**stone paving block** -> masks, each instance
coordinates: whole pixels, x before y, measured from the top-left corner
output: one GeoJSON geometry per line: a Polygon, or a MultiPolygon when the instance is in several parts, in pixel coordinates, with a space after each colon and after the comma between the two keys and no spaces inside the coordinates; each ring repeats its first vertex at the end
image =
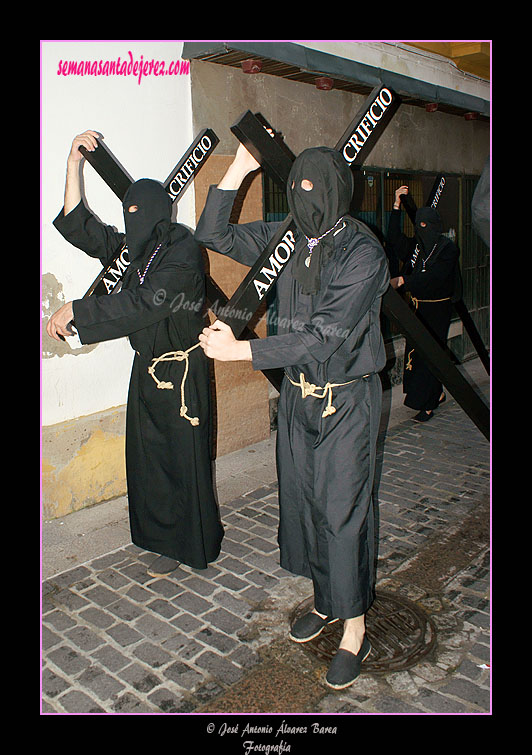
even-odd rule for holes
{"type": "Polygon", "coordinates": [[[98,579],[106,585],[111,588],[117,590],[124,586],[129,584],[129,580],[124,576],[118,572],[112,569],[108,569],[98,575],[98,579]]]}
{"type": "Polygon", "coordinates": [[[277,544],[276,546],[266,540],[262,538],[258,537],[253,537],[246,541],[246,545],[250,546],[251,548],[256,549],[267,554],[278,550],[277,544]]]}
{"type": "Polygon", "coordinates": [[[54,577],[51,581],[57,588],[62,589],[78,582],[81,582],[83,579],[92,577],[90,569],[85,566],[80,566],[62,573],[62,574],[54,576],[54,577]]]}
{"type": "Polygon", "coordinates": [[[212,603],[192,593],[183,592],[172,600],[172,603],[180,609],[188,612],[196,616],[200,616],[206,612],[212,607],[212,603]]]}
{"type": "Polygon", "coordinates": [[[249,570],[249,566],[242,561],[231,556],[225,556],[223,554],[218,564],[230,573],[235,574],[241,575],[246,574],[249,570]]]}
{"type": "Polygon", "coordinates": [[[42,649],[45,651],[63,641],[60,635],[55,633],[45,626],[43,626],[41,635],[42,649]]]}
{"type": "Polygon", "coordinates": [[[102,645],[105,641],[104,639],[84,626],[76,626],[76,627],[66,632],[64,636],[69,639],[71,643],[75,645],[83,651],[90,651],[102,645]]]}
{"type": "Polygon", "coordinates": [[[153,592],[149,591],[146,589],[137,585],[132,585],[125,593],[126,597],[137,603],[143,603],[153,599],[153,592]]]}
{"type": "Polygon", "coordinates": [[[173,692],[164,687],[160,687],[148,695],[148,701],[162,713],[175,714],[191,713],[195,707],[194,703],[186,699],[181,695],[173,692]]]}
{"type": "Polygon", "coordinates": [[[154,580],[150,577],[152,581],[149,585],[150,590],[168,599],[172,598],[180,593],[183,589],[179,583],[170,579],[158,579],[154,580]]]}
{"type": "MultiPolygon", "coordinates": [[[[76,611],[83,607],[89,607],[89,602],[87,599],[76,594],[70,590],[65,589],[53,594],[54,603],[61,606],[68,611],[76,611]]],[[[113,597],[114,601],[116,598],[114,595],[113,597]]]]}
{"type": "Polygon", "coordinates": [[[399,698],[389,695],[380,697],[372,702],[372,708],[379,713],[406,713],[419,714],[425,711],[420,706],[416,706],[409,702],[406,702],[399,698]]]}
{"type": "Polygon", "coordinates": [[[252,549],[242,543],[239,543],[226,536],[224,540],[224,552],[232,555],[238,558],[247,560],[247,559],[252,553],[252,549]]]}
{"type": "Polygon", "coordinates": [[[202,684],[205,679],[203,674],[196,670],[196,666],[201,664],[195,663],[194,667],[186,664],[181,661],[177,661],[164,669],[163,673],[166,678],[174,682],[179,686],[190,691],[202,684]]]}
{"type": "Polygon", "coordinates": [[[105,709],[100,706],[97,702],[83,692],[76,690],[71,690],[71,691],[63,695],[59,701],[66,713],[90,714],[91,713],[105,713],[105,709]]]}
{"type": "Polygon", "coordinates": [[[146,609],[153,611],[163,617],[167,619],[171,619],[179,612],[179,608],[168,602],[168,601],[161,598],[157,598],[146,605],[146,609]]]}
{"type": "Polygon", "coordinates": [[[96,586],[86,592],[85,595],[87,606],[89,605],[88,601],[96,604],[102,607],[106,607],[112,603],[116,602],[118,595],[112,590],[103,586],[96,586]]]}
{"type": "Polygon", "coordinates": [[[238,643],[235,639],[210,627],[205,627],[194,635],[200,642],[213,648],[224,654],[236,647],[238,643]]]}
{"type": "Polygon", "coordinates": [[[111,711],[115,713],[122,713],[133,714],[150,713],[155,709],[150,705],[142,700],[138,697],[130,692],[126,692],[117,699],[111,706],[111,711]]]}
{"type": "Polygon", "coordinates": [[[174,636],[162,643],[161,647],[172,655],[172,659],[178,658],[187,661],[192,659],[205,649],[204,645],[194,639],[194,636],[178,632],[174,636]]]}
{"type": "Polygon", "coordinates": [[[93,664],[91,667],[86,669],[77,679],[77,684],[87,689],[100,700],[106,700],[115,696],[124,689],[124,685],[112,676],[104,669],[93,664]]]}
{"type": "Polygon", "coordinates": [[[120,598],[120,599],[107,606],[107,610],[112,614],[126,622],[130,622],[146,613],[143,608],[139,608],[136,604],[124,598],[120,598]]]}
{"type": "Polygon", "coordinates": [[[173,658],[173,654],[170,653],[163,650],[162,646],[153,644],[149,642],[144,642],[134,648],[133,653],[134,656],[152,668],[156,669],[170,662],[173,658]]]}
{"type": "Polygon", "coordinates": [[[239,644],[232,652],[227,655],[227,659],[246,669],[250,669],[260,663],[260,656],[255,652],[245,645],[239,644]]]}
{"type": "Polygon", "coordinates": [[[132,580],[141,584],[144,584],[154,579],[147,572],[145,564],[135,562],[125,567],[120,567],[121,573],[127,576],[132,580]]]}
{"type": "Polygon", "coordinates": [[[181,582],[181,586],[187,590],[191,590],[196,593],[204,597],[209,596],[217,589],[216,584],[205,579],[195,576],[185,578],[181,582]]]}
{"type": "Polygon", "coordinates": [[[237,632],[245,627],[245,622],[233,614],[223,608],[216,608],[205,615],[205,621],[223,631],[229,634],[237,632]]]}
{"type": "Polygon", "coordinates": [[[125,623],[121,622],[113,626],[106,630],[107,634],[120,645],[124,648],[139,641],[139,640],[143,639],[143,635],[125,623]]]}
{"type": "Polygon", "coordinates": [[[242,597],[238,597],[229,591],[220,589],[211,597],[214,604],[225,608],[232,613],[242,618],[250,618],[251,614],[249,601],[242,597]]]}
{"type": "Polygon", "coordinates": [[[217,576],[215,580],[217,584],[221,585],[233,591],[238,591],[244,588],[248,587],[248,583],[232,574],[222,574],[217,576]]]}
{"type": "Polygon", "coordinates": [[[121,670],[118,674],[121,680],[132,686],[138,692],[147,694],[162,683],[162,679],[158,676],[150,669],[139,663],[134,663],[121,670]]]}
{"type": "Polygon", "coordinates": [[[64,645],[51,651],[48,655],[49,660],[52,662],[67,675],[74,676],[85,669],[90,665],[90,661],[79,652],[67,646],[64,645]]]}
{"type": "Polygon", "coordinates": [[[160,619],[156,616],[151,614],[146,614],[134,622],[134,627],[146,637],[151,640],[156,642],[160,642],[172,636],[176,633],[176,628],[167,622],[160,619]]]}
{"type": "Polygon", "coordinates": [[[87,622],[98,628],[105,629],[112,625],[116,622],[116,617],[105,611],[94,607],[90,607],[79,612],[79,617],[85,622],[87,622]]]}
{"type": "Polygon", "coordinates": [[[468,713],[466,706],[452,698],[430,689],[425,688],[421,688],[418,697],[419,704],[427,711],[433,713],[468,713]]]}
{"type": "Polygon", "coordinates": [[[112,672],[116,672],[130,663],[130,659],[121,652],[110,645],[107,644],[91,654],[93,658],[99,662],[103,666],[112,672]]]}
{"type": "Polygon", "coordinates": [[[187,633],[191,633],[201,626],[204,622],[186,612],[183,612],[171,620],[171,624],[181,631],[187,633]]]}
{"type": "Polygon", "coordinates": [[[490,691],[481,687],[477,684],[475,684],[468,680],[454,677],[447,684],[440,688],[440,692],[447,695],[451,695],[479,707],[480,709],[489,710],[490,704],[490,691]]]}
{"type": "Polygon", "coordinates": [[[207,650],[195,659],[195,665],[205,670],[206,672],[225,685],[232,685],[244,676],[244,670],[223,656],[211,651],[207,650]]]}
{"type": "Polygon", "coordinates": [[[42,688],[44,694],[53,699],[70,688],[70,683],[50,669],[45,667],[42,674],[42,688]]]}

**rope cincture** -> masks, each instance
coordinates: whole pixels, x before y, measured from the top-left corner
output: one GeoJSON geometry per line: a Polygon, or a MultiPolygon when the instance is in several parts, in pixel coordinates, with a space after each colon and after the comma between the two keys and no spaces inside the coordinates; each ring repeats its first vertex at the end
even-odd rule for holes
{"type": "Polygon", "coordinates": [[[201,344],[199,342],[185,351],[179,350],[168,352],[156,358],[152,359],[152,363],[148,368],[148,372],[152,377],[156,383],[158,389],[174,389],[173,383],[169,381],[159,381],[155,374],[155,368],[159,362],[168,361],[185,361],[185,368],[181,383],[181,399],[180,416],[186,419],[194,426],[198,426],[200,422],[198,417],[189,417],[187,413],[188,411],[185,401],[184,389],[188,373],[189,365],[189,354],[201,344]]]}
{"type": "MultiPolygon", "coordinates": [[[[299,382],[295,382],[288,374],[285,374],[289,381],[295,386],[301,389],[303,399],[309,396],[320,399],[328,398],[326,407],[322,414],[324,418],[335,413],[336,409],[332,404],[332,390],[333,388],[347,385],[356,382],[359,378],[343,383],[335,383],[327,382],[325,386],[321,387],[306,381],[303,371],[301,372],[299,382]],[[318,391],[322,391],[321,395],[318,391]]],[[[368,377],[367,374],[362,377],[368,377]]]]}
{"type": "Polygon", "coordinates": [[[424,303],[434,303],[446,301],[450,300],[451,297],[447,297],[439,299],[419,299],[413,296],[411,296],[411,300],[414,305],[414,307],[417,311],[419,302],[424,303]]]}

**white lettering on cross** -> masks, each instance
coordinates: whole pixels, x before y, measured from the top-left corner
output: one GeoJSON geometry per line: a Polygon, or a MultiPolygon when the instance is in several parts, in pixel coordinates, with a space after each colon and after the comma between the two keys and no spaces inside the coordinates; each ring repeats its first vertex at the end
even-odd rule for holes
{"type": "Polygon", "coordinates": [[[256,278],[253,280],[258,296],[259,300],[261,300],[283,267],[288,261],[295,247],[295,238],[291,230],[288,230],[269,258],[270,267],[263,266],[258,274],[264,276],[268,282],[266,283],[256,278]]]}

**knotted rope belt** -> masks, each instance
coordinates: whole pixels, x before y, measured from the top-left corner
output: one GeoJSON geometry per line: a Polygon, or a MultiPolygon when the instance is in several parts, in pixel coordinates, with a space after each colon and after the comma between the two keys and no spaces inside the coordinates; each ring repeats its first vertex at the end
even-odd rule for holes
{"type": "MultiPolygon", "coordinates": [[[[299,382],[295,382],[286,372],[285,374],[289,381],[295,386],[301,389],[303,399],[309,396],[323,400],[327,395],[327,404],[325,409],[322,413],[322,417],[326,417],[335,413],[336,409],[332,404],[332,388],[343,386],[356,382],[359,378],[354,379],[350,381],[342,383],[335,383],[327,382],[325,386],[321,387],[311,383],[305,380],[304,373],[301,372],[299,382]]],[[[362,377],[368,377],[367,374],[362,377]]]]}
{"type": "Polygon", "coordinates": [[[185,361],[185,367],[183,376],[181,382],[181,399],[180,416],[186,419],[194,426],[199,426],[199,417],[190,417],[187,415],[188,409],[185,402],[184,390],[189,368],[189,354],[201,344],[197,343],[185,351],[179,350],[168,352],[156,358],[152,359],[152,363],[148,368],[148,372],[156,383],[158,389],[174,389],[173,383],[158,380],[155,374],[155,368],[159,362],[170,361],[185,361]]]}
{"type": "Polygon", "coordinates": [[[415,297],[411,296],[411,300],[416,310],[418,309],[418,305],[420,302],[423,303],[433,303],[446,301],[450,300],[451,297],[447,297],[439,299],[419,299],[415,297]]]}

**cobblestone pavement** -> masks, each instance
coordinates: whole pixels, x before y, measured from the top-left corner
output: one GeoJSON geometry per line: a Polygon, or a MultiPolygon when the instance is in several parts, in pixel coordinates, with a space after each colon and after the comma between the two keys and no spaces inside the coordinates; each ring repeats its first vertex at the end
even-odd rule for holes
{"type": "Polygon", "coordinates": [[[48,578],[43,584],[42,712],[46,714],[306,713],[321,714],[490,714],[490,657],[489,444],[455,402],[449,398],[431,422],[419,425],[406,418],[380,438],[378,501],[380,543],[377,588],[409,599],[428,615],[436,632],[432,651],[413,667],[391,672],[365,672],[346,690],[334,692],[323,683],[327,664],[287,638],[291,613],[312,594],[310,580],[293,576],[279,567],[276,534],[278,515],[277,484],[269,482],[220,505],[226,533],[218,560],[201,572],[182,566],[165,579],[147,576],[146,565],[155,557],[130,543],[48,578]]]}

